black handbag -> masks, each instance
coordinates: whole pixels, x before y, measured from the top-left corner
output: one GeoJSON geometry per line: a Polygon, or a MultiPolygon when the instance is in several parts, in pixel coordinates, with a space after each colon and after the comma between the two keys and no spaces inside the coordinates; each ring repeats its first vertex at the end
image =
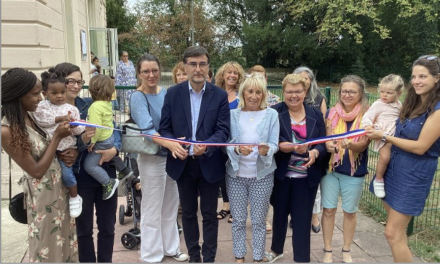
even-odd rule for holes
{"type": "Polygon", "coordinates": [[[10,201],[9,206],[9,210],[12,218],[18,222],[24,224],[28,224],[27,219],[27,211],[25,207],[25,196],[23,192],[20,193],[11,198],[12,186],[12,184],[11,179],[12,181],[11,172],[11,159],[9,156],[9,199],[10,201]]]}

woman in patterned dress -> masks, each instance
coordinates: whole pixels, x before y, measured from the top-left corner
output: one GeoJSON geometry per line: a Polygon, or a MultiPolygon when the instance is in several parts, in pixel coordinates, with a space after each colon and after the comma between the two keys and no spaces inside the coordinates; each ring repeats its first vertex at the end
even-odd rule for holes
{"type": "MultiPolygon", "coordinates": [[[[136,75],[136,71],[133,62],[128,59],[128,52],[122,50],[120,60],[117,65],[116,76],[116,86],[136,86],[137,82],[136,75]]],[[[121,112],[129,112],[124,109],[128,108],[128,104],[130,97],[134,90],[123,90],[118,92],[118,97],[120,97],[120,108],[121,112]]]]}
{"type": "Polygon", "coordinates": [[[32,114],[42,99],[41,95],[42,87],[41,83],[33,73],[20,68],[9,69],[1,78],[2,90],[2,126],[1,131],[2,147],[6,152],[24,171],[24,175],[19,182],[23,187],[27,212],[28,224],[29,262],[78,262],[78,247],[75,220],[69,216],[69,193],[67,188],[61,184],[61,169],[55,155],[57,147],[62,138],[71,135],[70,128],[67,120],[60,124],[54,133],[52,140],[47,136],[50,135],[37,125],[32,114]]]}

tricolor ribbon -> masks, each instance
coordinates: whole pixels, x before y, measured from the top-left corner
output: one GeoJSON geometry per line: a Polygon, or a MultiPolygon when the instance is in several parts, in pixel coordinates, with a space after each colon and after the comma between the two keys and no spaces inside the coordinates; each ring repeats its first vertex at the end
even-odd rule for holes
{"type": "MultiPolygon", "coordinates": [[[[161,136],[144,134],[135,132],[129,132],[123,129],[119,129],[90,123],[83,120],[78,120],[76,121],[70,122],[70,125],[77,125],[93,127],[105,129],[110,129],[119,131],[129,133],[133,135],[154,138],[175,142],[186,145],[194,145],[217,146],[259,146],[259,143],[232,143],[210,142],[205,142],[195,141],[183,139],[170,138],[161,136]]],[[[285,145],[301,145],[305,144],[310,145],[314,145],[330,141],[340,140],[346,138],[354,138],[362,136],[366,134],[366,131],[363,129],[359,129],[340,134],[322,137],[311,139],[301,143],[291,143],[285,145]]]]}

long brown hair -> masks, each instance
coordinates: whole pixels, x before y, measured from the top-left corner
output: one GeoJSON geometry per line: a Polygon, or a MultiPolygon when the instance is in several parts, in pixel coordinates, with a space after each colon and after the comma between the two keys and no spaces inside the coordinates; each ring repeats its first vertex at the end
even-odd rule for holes
{"type": "MultiPolygon", "coordinates": [[[[440,101],[440,81],[438,81],[433,88],[429,93],[424,102],[422,102],[421,97],[417,95],[411,81],[410,83],[407,94],[400,113],[399,117],[401,122],[408,118],[412,119],[421,115],[430,110],[434,109],[435,105],[440,101]]],[[[432,60],[428,60],[424,55],[424,57],[416,60],[413,64],[412,69],[416,66],[422,66],[426,68],[432,76],[437,77],[440,73],[440,62],[438,58],[432,60]]]]}

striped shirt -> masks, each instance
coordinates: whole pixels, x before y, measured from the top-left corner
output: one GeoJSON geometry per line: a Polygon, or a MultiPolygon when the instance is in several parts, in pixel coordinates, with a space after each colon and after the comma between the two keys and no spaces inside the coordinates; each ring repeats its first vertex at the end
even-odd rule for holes
{"type": "MultiPolygon", "coordinates": [[[[307,167],[303,165],[307,163],[306,157],[308,156],[292,152],[291,156],[287,170],[286,177],[293,178],[303,178],[307,177],[307,167]]],[[[307,133],[306,125],[306,121],[305,117],[301,122],[296,122],[291,118],[292,142],[295,143],[300,143],[305,142],[307,133]]]]}

